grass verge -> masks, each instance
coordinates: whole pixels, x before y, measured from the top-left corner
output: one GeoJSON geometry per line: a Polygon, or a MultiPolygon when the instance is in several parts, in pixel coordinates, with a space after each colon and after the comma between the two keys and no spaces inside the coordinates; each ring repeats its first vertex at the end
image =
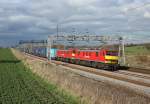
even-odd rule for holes
{"type": "Polygon", "coordinates": [[[80,102],[79,98],[75,97],[68,93],[63,90],[60,90],[56,85],[50,84],[45,81],[38,76],[32,73],[30,69],[29,69],[19,60],[13,55],[9,49],[0,49],[0,91],[0,104],[79,104],[80,102]]]}

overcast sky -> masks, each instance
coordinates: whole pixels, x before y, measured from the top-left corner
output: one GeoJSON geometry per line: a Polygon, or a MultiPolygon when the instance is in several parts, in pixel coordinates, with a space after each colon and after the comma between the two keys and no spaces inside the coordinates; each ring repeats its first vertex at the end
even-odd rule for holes
{"type": "Polygon", "coordinates": [[[86,33],[88,30],[90,34],[98,34],[103,35],[108,34],[112,35],[113,34],[118,34],[122,35],[127,38],[132,39],[136,37],[137,38],[133,40],[146,41],[150,41],[150,1],[148,0],[0,0],[0,45],[7,45],[18,40],[29,39],[46,39],[48,35],[52,34],[56,34],[56,27],[58,23],[60,32],[67,33],[71,33],[74,27],[77,33],[86,33]]]}

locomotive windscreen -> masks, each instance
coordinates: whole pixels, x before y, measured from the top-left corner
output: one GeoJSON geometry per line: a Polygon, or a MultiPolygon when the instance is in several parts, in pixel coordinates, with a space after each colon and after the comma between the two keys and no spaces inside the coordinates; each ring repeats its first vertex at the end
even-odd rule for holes
{"type": "Polygon", "coordinates": [[[113,56],[118,56],[118,52],[116,51],[108,51],[107,50],[106,55],[113,56]]]}

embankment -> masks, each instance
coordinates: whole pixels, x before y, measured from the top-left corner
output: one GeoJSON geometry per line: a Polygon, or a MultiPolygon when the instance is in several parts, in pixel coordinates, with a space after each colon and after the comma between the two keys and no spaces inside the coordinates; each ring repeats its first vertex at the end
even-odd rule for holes
{"type": "Polygon", "coordinates": [[[90,104],[150,104],[150,98],[141,94],[137,93],[134,91],[125,87],[123,87],[119,85],[114,85],[112,80],[112,83],[107,83],[102,80],[97,81],[97,80],[90,79],[86,77],[80,75],[72,71],[68,70],[61,66],[52,64],[47,64],[46,62],[34,59],[26,56],[19,52],[15,50],[12,50],[13,52],[17,57],[18,58],[23,60],[25,64],[26,65],[32,69],[32,71],[40,76],[44,79],[59,86],[64,89],[65,89],[73,94],[78,95],[82,100],[87,102],[90,104]]]}

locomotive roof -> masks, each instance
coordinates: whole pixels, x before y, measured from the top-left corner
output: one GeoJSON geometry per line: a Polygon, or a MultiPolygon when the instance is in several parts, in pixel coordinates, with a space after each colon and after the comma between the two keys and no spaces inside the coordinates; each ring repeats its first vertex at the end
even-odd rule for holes
{"type": "MultiPolygon", "coordinates": [[[[91,52],[95,52],[96,51],[97,52],[102,50],[76,50],[79,51],[84,51],[91,52]]],[[[117,52],[117,50],[105,50],[108,51],[113,52],[117,52]]],[[[60,50],[63,51],[73,51],[71,50],[60,50]]],[[[104,50],[104,49],[103,48],[103,50],[104,50]]]]}
{"type": "MultiPolygon", "coordinates": [[[[100,50],[76,50],[79,52],[98,52],[102,50],[100,50]]],[[[106,50],[104,51],[111,52],[119,52],[116,50],[106,50]]],[[[64,52],[70,51],[74,51],[72,50],[59,50],[62,51],[66,51],[64,52]]]]}
{"type": "Polygon", "coordinates": [[[97,52],[101,50],[77,50],[79,51],[83,51],[92,52],[97,52]]]}

